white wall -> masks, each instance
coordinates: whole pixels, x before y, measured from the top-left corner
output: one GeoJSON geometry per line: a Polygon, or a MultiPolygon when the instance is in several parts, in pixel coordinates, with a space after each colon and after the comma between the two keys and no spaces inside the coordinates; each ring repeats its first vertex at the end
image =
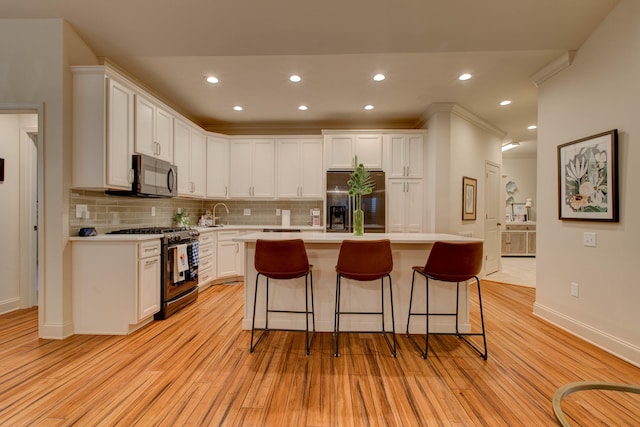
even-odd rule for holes
{"type": "MultiPolygon", "coordinates": [[[[534,204],[530,210],[530,221],[536,221],[537,215],[537,160],[534,156],[533,158],[503,158],[502,163],[502,173],[504,184],[510,181],[516,182],[517,190],[513,195],[514,203],[525,203],[527,198],[531,198],[534,204]]],[[[502,189],[504,190],[505,200],[507,195],[505,186],[503,184],[502,189]]],[[[548,172],[549,168],[545,168],[548,172]]]]}
{"type": "Polygon", "coordinates": [[[66,66],[74,64],[96,64],[96,59],[69,26],[60,19],[37,20],[0,20],[0,55],[2,62],[0,69],[0,106],[28,106],[40,109],[39,125],[40,135],[38,162],[43,168],[40,184],[39,254],[40,264],[39,332],[41,337],[61,338],[71,334],[73,330],[71,308],[70,249],[68,243],[68,205],[70,174],[70,127],[71,115],[70,104],[71,76],[66,66]]]}
{"type": "Polygon", "coordinates": [[[622,0],[578,51],[571,66],[541,85],[539,89],[538,135],[538,226],[537,287],[535,313],[600,346],[640,366],[640,328],[637,314],[640,300],[640,278],[637,267],[640,256],[640,222],[637,217],[640,210],[640,191],[635,187],[640,180],[640,168],[636,168],[636,160],[640,161],[640,84],[636,81],[640,75],[640,1],[622,0]],[[616,128],[620,132],[619,165],[620,223],[562,221],[558,219],[556,149],[557,145],[616,128]],[[597,232],[597,248],[583,247],[582,240],[584,231],[597,232]],[[569,296],[570,282],[579,283],[579,298],[569,296]]]}

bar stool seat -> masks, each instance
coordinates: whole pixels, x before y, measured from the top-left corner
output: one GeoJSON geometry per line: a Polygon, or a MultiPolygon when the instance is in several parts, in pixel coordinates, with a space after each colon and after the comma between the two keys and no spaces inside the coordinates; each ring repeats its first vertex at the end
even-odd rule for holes
{"type": "Polygon", "coordinates": [[[390,240],[384,240],[344,240],[341,245],[336,268],[336,294],[334,328],[334,341],[335,351],[334,356],[339,357],[338,337],[340,333],[350,332],[369,333],[382,333],[393,357],[397,357],[394,319],[391,272],[393,267],[393,261],[390,240]],[[367,312],[341,311],[341,278],[345,278],[364,282],[380,280],[381,300],[381,311],[367,312]],[[381,315],[382,325],[381,331],[340,331],[340,315],[350,315],[348,314],[371,315],[381,315]],[[388,277],[389,289],[389,297],[391,309],[392,332],[386,331],[385,326],[384,277],[388,277]],[[387,336],[391,333],[393,341],[393,346],[387,336]]]}
{"type": "Polygon", "coordinates": [[[406,334],[421,352],[422,358],[427,359],[429,334],[446,335],[456,335],[474,349],[485,361],[488,356],[485,330],[480,281],[476,275],[481,271],[483,260],[483,241],[467,242],[439,242],[434,244],[425,266],[416,266],[412,268],[413,272],[406,334]],[[478,289],[478,294],[481,332],[475,333],[460,333],[458,327],[460,285],[461,282],[467,283],[470,279],[475,279],[478,289]],[[431,313],[429,309],[429,279],[456,283],[456,309],[454,313],[431,313]],[[414,286],[416,273],[426,278],[426,312],[412,312],[413,306],[414,286]],[[430,333],[429,328],[429,322],[430,316],[455,316],[455,333],[430,333]],[[426,316],[426,334],[424,351],[409,332],[409,327],[411,316],[426,316]],[[482,336],[483,344],[483,350],[466,337],[471,336],[482,336]]]}
{"type": "Polygon", "coordinates": [[[315,316],[314,311],[312,267],[308,261],[306,250],[302,239],[278,240],[256,240],[254,263],[257,272],[254,293],[254,299],[250,353],[254,352],[255,348],[266,332],[274,330],[284,331],[284,329],[268,328],[269,313],[292,313],[305,315],[306,326],[305,330],[292,330],[296,331],[305,331],[305,338],[306,354],[309,355],[315,331],[315,316]],[[282,280],[295,279],[305,277],[305,310],[277,310],[269,308],[269,279],[282,280]],[[255,328],[255,321],[259,278],[262,274],[266,279],[265,320],[265,328],[255,328]],[[262,331],[254,343],[254,334],[257,329],[262,331]],[[309,330],[309,315],[311,315],[312,323],[311,336],[309,330]],[[309,290],[311,295],[311,310],[309,310],[309,290]]]}

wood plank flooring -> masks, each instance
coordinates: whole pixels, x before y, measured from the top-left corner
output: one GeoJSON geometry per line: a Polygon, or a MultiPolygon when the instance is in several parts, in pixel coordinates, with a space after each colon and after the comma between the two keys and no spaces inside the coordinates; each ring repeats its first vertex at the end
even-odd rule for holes
{"type": "MultiPolygon", "coordinates": [[[[490,359],[486,362],[454,336],[433,337],[428,360],[423,360],[406,336],[398,334],[399,354],[394,360],[381,336],[369,334],[346,334],[341,337],[341,358],[332,357],[332,334],[317,334],[309,358],[304,354],[304,333],[270,332],[251,355],[249,351],[249,332],[241,330],[243,286],[217,285],[201,293],[198,301],[165,321],[157,321],[129,336],[76,336],[60,341],[37,338],[37,310],[24,310],[0,316],[0,425],[5,426],[104,426],[198,426],[202,425],[265,426],[556,426],[550,400],[558,387],[574,381],[605,381],[640,384],[640,368],[633,366],[532,316],[535,289],[482,281],[490,359]]],[[[563,407],[574,425],[637,425],[640,418],[640,400],[637,395],[588,391],[568,396],[563,407]]]]}

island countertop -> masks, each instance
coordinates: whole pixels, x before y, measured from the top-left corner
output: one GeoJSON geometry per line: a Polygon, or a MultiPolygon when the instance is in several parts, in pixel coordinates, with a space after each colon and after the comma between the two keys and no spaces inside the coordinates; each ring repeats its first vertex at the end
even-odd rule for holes
{"type": "MultiPolygon", "coordinates": [[[[256,241],[260,239],[273,240],[303,239],[313,274],[313,292],[315,299],[316,327],[318,332],[333,332],[335,316],[335,290],[336,272],[335,267],[341,243],[345,240],[367,240],[390,239],[393,257],[392,283],[396,333],[406,332],[413,266],[425,264],[433,244],[438,241],[459,242],[483,240],[451,234],[429,233],[368,233],[363,236],[355,236],[351,233],[313,232],[258,232],[235,237],[234,241],[244,243],[245,295],[244,318],[242,323],[243,329],[251,329],[257,273],[254,264],[256,241]]],[[[372,311],[380,301],[379,284],[353,282],[344,278],[345,287],[342,303],[347,311],[372,311]]],[[[304,278],[285,281],[271,280],[274,286],[270,286],[269,300],[279,311],[304,306],[304,278]]],[[[429,291],[433,312],[455,312],[456,296],[456,284],[431,281],[429,291]]],[[[363,331],[380,329],[379,316],[346,316],[341,322],[345,329],[363,331]]],[[[287,313],[270,313],[269,322],[270,327],[286,329],[304,329],[304,317],[287,313]]],[[[460,317],[459,329],[464,332],[470,331],[467,286],[460,286],[460,317]]],[[[450,316],[438,316],[430,320],[430,331],[435,332],[450,332],[455,329],[455,319],[450,316]]],[[[263,327],[265,320],[265,307],[266,289],[261,278],[257,298],[256,326],[263,327]]],[[[426,296],[424,279],[420,278],[418,288],[413,297],[417,310],[424,310],[426,296]]],[[[409,326],[410,333],[424,333],[426,329],[425,320],[418,319],[409,326]]],[[[387,319],[387,326],[391,329],[391,321],[387,319]]]]}
{"type": "Polygon", "coordinates": [[[306,243],[340,243],[345,240],[373,240],[388,239],[394,244],[432,244],[438,241],[452,242],[459,241],[478,241],[483,239],[470,238],[458,235],[437,233],[369,233],[362,236],[355,236],[351,233],[315,232],[282,232],[278,233],[266,232],[258,232],[240,236],[232,240],[245,243],[250,242],[255,243],[258,239],[273,240],[301,239],[306,243]]]}

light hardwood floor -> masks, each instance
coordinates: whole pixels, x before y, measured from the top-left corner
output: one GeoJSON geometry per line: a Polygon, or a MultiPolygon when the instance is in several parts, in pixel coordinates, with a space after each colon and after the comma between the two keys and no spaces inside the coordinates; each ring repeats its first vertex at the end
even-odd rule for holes
{"type": "MultiPolygon", "coordinates": [[[[348,334],[341,341],[341,358],[332,357],[332,334],[317,334],[310,357],[304,355],[304,333],[270,333],[251,355],[249,351],[249,332],[241,330],[243,286],[217,285],[201,293],[199,301],[165,321],[157,321],[128,337],[76,336],[61,341],[37,339],[37,310],[24,310],[0,316],[0,426],[44,425],[48,426],[89,425],[167,425],[364,426],[443,426],[456,425],[551,426],[556,424],[550,401],[556,389],[566,383],[587,380],[640,384],[640,368],[633,366],[530,315],[535,289],[482,281],[490,358],[485,362],[454,336],[434,337],[428,360],[423,360],[407,338],[399,333],[399,356],[394,360],[380,335],[348,334]]],[[[583,392],[568,396],[563,406],[575,425],[639,425],[640,399],[635,395],[606,392],[583,392]]]]}

